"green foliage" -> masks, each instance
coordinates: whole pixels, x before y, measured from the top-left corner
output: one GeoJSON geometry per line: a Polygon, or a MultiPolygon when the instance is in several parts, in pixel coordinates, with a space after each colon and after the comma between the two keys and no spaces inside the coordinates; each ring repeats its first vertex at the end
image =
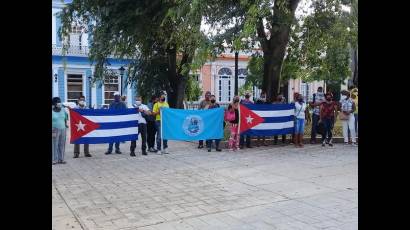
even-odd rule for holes
{"type": "Polygon", "coordinates": [[[201,95],[202,95],[202,91],[199,85],[199,82],[194,79],[194,76],[196,75],[192,75],[188,77],[187,85],[185,91],[186,99],[189,101],[198,101],[201,95]]]}
{"type": "Polygon", "coordinates": [[[248,73],[245,84],[247,88],[248,87],[256,86],[256,87],[260,88],[262,87],[263,75],[263,57],[260,55],[252,55],[248,63],[247,70],[248,68],[248,73]]]}

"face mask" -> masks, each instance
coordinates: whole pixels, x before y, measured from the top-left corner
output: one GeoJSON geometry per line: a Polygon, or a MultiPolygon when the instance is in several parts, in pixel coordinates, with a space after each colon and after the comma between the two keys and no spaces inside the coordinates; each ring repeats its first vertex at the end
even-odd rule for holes
{"type": "Polygon", "coordinates": [[[217,101],[215,100],[211,100],[211,103],[215,103],[217,101]]]}
{"type": "Polygon", "coordinates": [[[343,100],[344,100],[348,97],[346,95],[342,95],[341,98],[343,100]]]}
{"type": "Polygon", "coordinates": [[[165,98],[163,98],[159,99],[163,102],[165,101],[165,98]]]}
{"type": "Polygon", "coordinates": [[[250,98],[250,95],[246,95],[245,98],[248,99],[250,98]]]}
{"type": "Polygon", "coordinates": [[[56,106],[57,108],[61,108],[62,107],[62,103],[57,103],[56,106]]]}
{"type": "Polygon", "coordinates": [[[85,103],[85,102],[81,100],[80,102],[79,100],[79,105],[83,106],[85,103]]]}
{"type": "Polygon", "coordinates": [[[136,104],[138,106],[142,105],[141,104],[141,101],[138,101],[137,99],[136,104]]]}
{"type": "Polygon", "coordinates": [[[234,99],[235,104],[236,103],[239,102],[239,99],[234,99]]]}
{"type": "Polygon", "coordinates": [[[326,98],[327,101],[331,101],[331,98],[326,98]]]}
{"type": "Polygon", "coordinates": [[[303,102],[303,98],[299,98],[298,100],[299,102],[303,102]]]}

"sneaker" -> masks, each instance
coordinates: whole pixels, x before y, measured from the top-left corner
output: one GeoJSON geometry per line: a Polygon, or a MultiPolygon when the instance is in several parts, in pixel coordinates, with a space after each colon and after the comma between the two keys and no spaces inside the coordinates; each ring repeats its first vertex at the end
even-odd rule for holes
{"type": "Polygon", "coordinates": [[[108,151],[104,153],[106,154],[104,155],[108,155],[113,153],[112,152],[108,151]]]}
{"type": "Polygon", "coordinates": [[[87,154],[86,152],[85,157],[92,157],[92,155],[88,153],[87,154]]]}
{"type": "Polygon", "coordinates": [[[147,151],[142,151],[142,155],[149,155],[145,152],[147,151]]]}
{"type": "Polygon", "coordinates": [[[217,148],[216,151],[221,152],[222,150],[223,149],[217,148]]]}
{"type": "Polygon", "coordinates": [[[331,139],[328,143],[329,146],[333,147],[333,144],[331,139]]]}
{"type": "Polygon", "coordinates": [[[346,146],[349,146],[349,143],[348,142],[344,142],[345,147],[346,146]]]}
{"type": "Polygon", "coordinates": [[[326,142],[324,140],[322,143],[322,147],[325,147],[326,142]]]}
{"type": "Polygon", "coordinates": [[[204,147],[203,145],[198,145],[198,149],[200,149],[204,147]]]}
{"type": "Polygon", "coordinates": [[[208,149],[208,152],[211,152],[211,149],[208,149]]]}
{"type": "Polygon", "coordinates": [[[117,154],[121,154],[123,153],[119,150],[116,150],[115,153],[117,154]]]}
{"type": "Polygon", "coordinates": [[[60,161],[57,163],[62,164],[66,164],[66,162],[64,161],[60,161]]]}
{"type": "Polygon", "coordinates": [[[78,158],[79,156],[79,154],[75,153],[73,158],[78,158]]]}
{"type": "Polygon", "coordinates": [[[169,154],[168,149],[166,147],[162,152],[162,154],[169,154]]]}
{"type": "Polygon", "coordinates": [[[359,146],[355,143],[350,144],[354,147],[359,146]]]}
{"type": "Polygon", "coordinates": [[[131,157],[135,157],[135,155],[136,157],[135,152],[131,152],[130,155],[131,157]]]}
{"type": "Polygon", "coordinates": [[[53,165],[57,164],[57,162],[53,161],[52,164],[53,165]]]}

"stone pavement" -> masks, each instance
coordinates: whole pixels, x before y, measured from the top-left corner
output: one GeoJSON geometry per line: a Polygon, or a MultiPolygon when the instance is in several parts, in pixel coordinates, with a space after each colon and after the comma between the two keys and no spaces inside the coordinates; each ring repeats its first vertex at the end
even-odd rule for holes
{"type": "Polygon", "coordinates": [[[358,228],[358,150],[354,147],[337,144],[333,147],[323,148],[319,145],[307,145],[302,149],[291,146],[262,147],[242,150],[235,152],[208,152],[204,149],[198,150],[195,143],[169,141],[170,155],[157,155],[152,153],[146,156],[129,157],[129,143],[121,144],[122,154],[103,155],[107,145],[90,145],[92,158],[84,158],[82,153],[79,159],[72,159],[73,145],[67,145],[66,160],[68,164],[52,166],[52,221],[53,229],[59,230],[68,229],[136,229],[140,230],[183,229],[297,229],[305,230],[316,229],[334,230],[338,229],[353,230],[358,228]]]}

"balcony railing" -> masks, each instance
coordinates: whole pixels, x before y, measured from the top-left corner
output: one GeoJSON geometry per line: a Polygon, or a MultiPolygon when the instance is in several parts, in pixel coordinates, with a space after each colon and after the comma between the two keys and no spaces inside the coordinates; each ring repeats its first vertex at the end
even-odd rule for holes
{"type": "MultiPolygon", "coordinates": [[[[70,45],[67,49],[66,51],[66,55],[84,56],[88,56],[89,51],[89,47],[87,46],[80,46],[70,45]]],[[[55,44],[53,44],[52,47],[52,55],[63,55],[63,50],[62,46],[58,46],[55,44]]]]}

